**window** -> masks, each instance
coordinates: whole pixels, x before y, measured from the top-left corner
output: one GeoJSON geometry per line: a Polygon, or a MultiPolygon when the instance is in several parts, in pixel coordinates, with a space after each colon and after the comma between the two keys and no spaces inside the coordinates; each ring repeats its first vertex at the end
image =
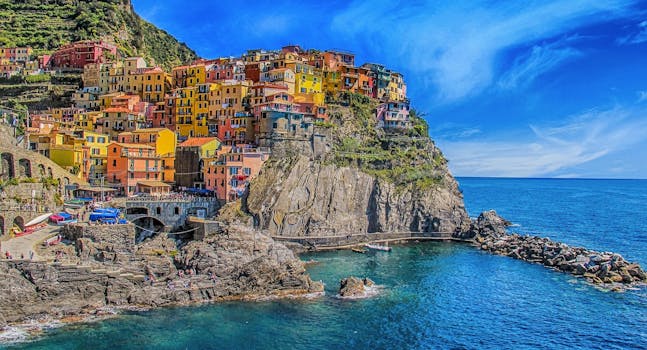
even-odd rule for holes
{"type": "Polygon", "coordinates": [[[117,153],[117,148],[115,147],[113,147],[113,153],[117,153]]]}
{"type": "Polygon", "coordinates": [[[161,215],[161,207],[156,207],[156,213],[157,215],[161,215]]]}
{"type": "Polygon", "coordinates": [[[251,175],[251,168],[246,167],[244,168],[243,169],[243,174],[247,176],[251,175]]]}
{"type": "Polygon", "coordinates": [[[175,215],[179,215],[180,213],[180,208],[178,207],[174,207],[174,213],[175,215]]]}
{"type": "Polygon", "coordinates": [[[230,170],[230,175],[237,175],[238,173],[239,168],[237,167],[231,167],[230,170]]]}

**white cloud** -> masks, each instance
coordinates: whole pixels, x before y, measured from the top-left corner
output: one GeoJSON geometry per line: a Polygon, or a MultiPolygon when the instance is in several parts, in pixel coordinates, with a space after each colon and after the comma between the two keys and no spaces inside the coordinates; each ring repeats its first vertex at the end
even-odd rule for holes
{"type": "Polygon", "coordinates": [[[463,1],[441,2],[429,0],[402,3],[388,0],[363,1],[355,0],[332,20],[332,31],[349,36],[371,50],[374,57],[385,57],[385,62],[392,67],[406,67],[430,88],[436,89],[436,101],[451,102],[480,92],[496,80],[495,72],[498,59],[506,50],[525,46],[557,36],[585,25],[624,15],[631,0],[620,0],[520,1],[503,2],[479,1],[463,1]]]}
{"type": "Polygon", "coordinates": [[[539,76],[546,73],[567,61],[582,55],[582,52],[571,47],[563,46],[564,41],[562,41],[541,45],[536,45],[525,55],[520,56],[515,59],[514,63],[510,69],[505,72],[499,81],[499,86],[504,89],[510,89],[528,86],[539,76]]]}
{"type": "Polygon", "coordinates": [[[609,110],[588,112],[572,118],[566,124],[546,127],[530,126],[533,133],[524,141],[495,141],[487,140],[465,141],[438,141],[450,161],[450,166],[454,174],[461,176],[495,176],[518,177],[559,176],[573,175],[574,167],[647,141],[647,110],[636,110],[619,108],[609,110]]]}
{"type": "Polygon", "coordinates": [[[638,32],[629,35],[618,39],[616,42],[621,45],[630,44],[639,44],[647,42],[647,19],[638,24],[638,32]]]}
{"type": "Polygon", "coordinates": [[[451,122],[446,122],[441,124],[433,124],[430,127],[430,134],[437,138],[441,138],[446,140],[461,139],[469,138],[482,133],[481,129],[477,127],[451,122]]]}

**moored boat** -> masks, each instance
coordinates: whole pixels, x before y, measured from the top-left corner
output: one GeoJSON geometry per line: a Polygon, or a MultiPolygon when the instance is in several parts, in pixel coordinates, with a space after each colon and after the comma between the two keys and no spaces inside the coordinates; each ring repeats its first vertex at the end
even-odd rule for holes
{"type": "Polygon", "coordinates": [[[366,253],[366,250],[361,248],[352,248],[353,253],[354,252],[363,254],[366,253]]]}
{"type": "Polygon", "coordinates": [[[387,245],[369,244],[365,244],[364,246],[369,249],[383,251],[389,252],[393,249],[387,245]]]}

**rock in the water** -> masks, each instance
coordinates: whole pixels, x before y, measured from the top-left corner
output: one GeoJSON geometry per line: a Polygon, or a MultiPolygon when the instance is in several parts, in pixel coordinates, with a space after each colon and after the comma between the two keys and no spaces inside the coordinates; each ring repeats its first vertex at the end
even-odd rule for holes
{"type": "Polygon", "coordinates": [[[359,298],[366,297],[372,295],[369,289],[375,285],[375,284],[371,279],[367,278],[362,279],[355,277],[348,277],[340,281],[340,288],[339,293],[340,297],[345,298],[359,298]]]}

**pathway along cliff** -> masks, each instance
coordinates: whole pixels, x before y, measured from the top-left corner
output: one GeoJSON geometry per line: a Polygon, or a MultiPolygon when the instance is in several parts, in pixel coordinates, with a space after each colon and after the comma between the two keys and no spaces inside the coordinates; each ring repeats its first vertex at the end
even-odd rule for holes
{"type": "Polygon", "coordinates": [[[447,236],[471,241],[484,250],[550,266],[559,270],[583,276],[593,283],[634,285],[646,281],[644,270],[615,254],[594,252],[535,237],[523,237],[505,233],[506,221],[491,213],[486,213],[473,222],[467,214],[457,183],[448,170],[444,156],[427,135],[427,127],[423,120],[413,116],[414,129],[401,132],[387,132],[377,127],[373,115],[374,101],[350,94],[337,105],[330,105],[331,123],[316,125],[313,137],[302,139],[274,140],[272,159],[265,164],[261,174],[253,180],[242,202],[226,206],[219,215],[221,231],[207,233],[205,239],[178,242],[161,234],[136,245],[133,225],[94,226],[74,225],[63,228],[64,244],[51,250],[61,250],[64,262],[0,261],[0,326],[42,319],[82,320],[82,316],[100,313],[106,308],[135,307],[147,308],[190,303],[315,295],[323,292],[323,286],[308,277],[303,263],[284,244],[273,240],[270,236],[305,237],[385,232],[447,232],[447,236]]]}

